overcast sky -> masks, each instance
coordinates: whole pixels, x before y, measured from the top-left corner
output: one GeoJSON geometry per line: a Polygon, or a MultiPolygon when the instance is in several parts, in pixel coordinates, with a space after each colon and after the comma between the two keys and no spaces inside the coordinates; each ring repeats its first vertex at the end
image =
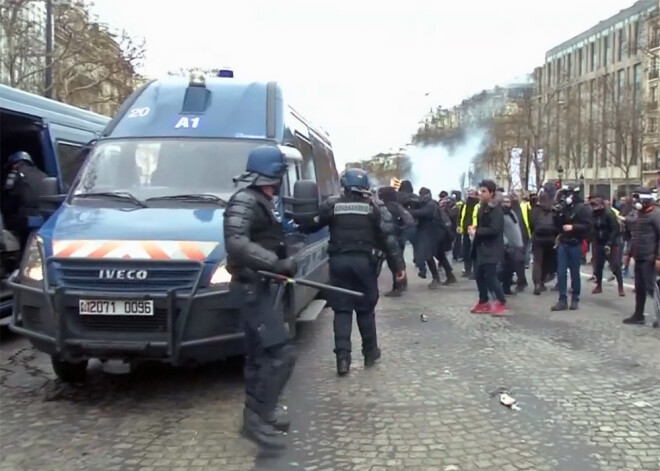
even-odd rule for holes
{"type": "Polygon", "coordinates": [[[156,78],[169,70],[185,67],[232,67],[237,78],[279,80],[288,86],[296,107],[304,114],[324,127],[331,135],[338,163],[360,159],[407,143],[423,113],[432,105],[453,106],[467,96],[498,84],[505,84],[528,73],[542,63],[547,50],[632,4],[633,0],[499,0],[435,1],[316,0],[184,0],[95,0],[95,9],[101,20],[147,40],[147,56],[143,73],[156,78]]]}

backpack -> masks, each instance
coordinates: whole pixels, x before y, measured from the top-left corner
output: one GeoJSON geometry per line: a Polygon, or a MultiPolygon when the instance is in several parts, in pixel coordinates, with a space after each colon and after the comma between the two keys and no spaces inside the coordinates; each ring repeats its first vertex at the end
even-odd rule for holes
{"type": "Polygon", "coordinates": [[[554,221],[554,216],[552,211],[543,211],[539,217],[535,225],[535,234],[542,236],[546,235],[547,236],[554,235],[556,231],[554,221]]]}

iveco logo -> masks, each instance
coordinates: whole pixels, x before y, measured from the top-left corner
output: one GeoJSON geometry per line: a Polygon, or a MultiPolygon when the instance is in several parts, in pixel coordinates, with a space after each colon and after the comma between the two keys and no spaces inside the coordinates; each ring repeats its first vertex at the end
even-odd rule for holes
{"type": "Polygon", "coordinates": [[[148,272],[145,270],[105,270],[101,269],[103,270],[99,270],[99,279],[126,280],[145,280],[148,276],[148,272]]]}

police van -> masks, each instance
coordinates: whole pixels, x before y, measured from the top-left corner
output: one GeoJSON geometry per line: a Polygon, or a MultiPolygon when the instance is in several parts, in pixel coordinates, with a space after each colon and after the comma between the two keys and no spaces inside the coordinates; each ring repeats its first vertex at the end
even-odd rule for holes
{"type": "MultiPolygon", "coordinates": [[[[30,154],[36,166],[51,177],[45,185],[53,196],[65,193],[75,177],[82,163],[81,150],[92,140],[99,137],[104,128],[109,124],[110,118],[46,98],[15,89],[0,84],[0,167],[1,179],[3,183],[9,170],[7,163],[9,156],[17,151],[24,151],[30,154]]],[[[8,276],[18,265],[22,251],[17,238],[5,224],[6,220],[3,216],[0,220],[0,324],[8,323],[12,305],[12,292],[7,283],[8,276]]],[[[36,230],[46,218],[58,205],[58,199],[54,198],[51,202],[44,202],[44,217],[35,217],[30,220],[36,230]]]]}
{"type": "MultiPolygon", "coordinates": [[[[18,272],[12,281],[15,292],[15,311],[10,328],[28,337],[36,348],[51,355],[55,372],[63,381],[81,381],[90,358],[124,364],[142,360],[157,360],[179,365],[216,360],[244,353],[239,314],[240,301],[230,294],[223,235],[223,214],[227,199],[236,189],[231,177],[243,173],[250,149],[267,143],[280,146],[289,166],[281,192],[283,197],[291,195],[296,180],[316,180],[321,199],[339,192],[339,179],[328,134],[305,119],[285,101],[282,88],[277,82],[237,82],[225,72],[214,78],[192,73],[190,78],[172,77],[147,83],[127,99],[90,152],[62,206],[33,237],[18,272]]],[[[328,228],[307,236],[296,232],[292,222],[283,217],[288,252],[299,260],[298,278],[325,283],[329,278],[327,254],[328,228]]],[[[314,320],[326,304],[314,289],[295,285],[285,296],[286,320],[293,331],[297,320],[314,320]]]]}

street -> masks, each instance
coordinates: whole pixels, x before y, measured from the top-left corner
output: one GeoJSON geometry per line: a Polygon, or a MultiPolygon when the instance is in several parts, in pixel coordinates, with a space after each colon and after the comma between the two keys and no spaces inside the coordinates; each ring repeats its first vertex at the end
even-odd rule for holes
{"type": "MultiPolygon", "coordinates": [[[[71,386],[56,382],[48,357],[32,349],[25,340],[3,330],[0,379],[2,460],[0,470],[314,470],[318,471],[451,470],[660,470],[660,331],[647,326],[623,326],[620,321],[633,310],[633,291],[618,299],[613,285],[605,283],[603,295],[590,295],[592,284],[584,282],[581,310],[550,313],[556,292],[533,296],[530,291],[510,298],[511,316],[504,318],[468,314],[477,297],[474,282],[461,279],[457,285],[431,292],[410,268],[410,290],[400,299],[380,298],[377,315],[383,358],[374,369],[363,369],[357,327],[353,331],[353,364],[349,376],[340,379],[335,374],[331,311],[326,310],[316,322],[299,328],[299,359],[285,397],[292,420],[291,446],[278,457],[259,456],[255,447],[239,435],[242,412],[241,370],[233,363],[207,365],[195,370],[178,370],[158,365],[143,366],[129,375],[109,375],[94,364],[87,385],[71,386]],[[519,411],[500,404],[501,391],[517,399],[519,411]],[[428,323],[421,322],[420,314],[428,315],[428,323]]],[[[391,278],[386,269],[381,278],[381,294],[388,289],[391,278]]]]}

